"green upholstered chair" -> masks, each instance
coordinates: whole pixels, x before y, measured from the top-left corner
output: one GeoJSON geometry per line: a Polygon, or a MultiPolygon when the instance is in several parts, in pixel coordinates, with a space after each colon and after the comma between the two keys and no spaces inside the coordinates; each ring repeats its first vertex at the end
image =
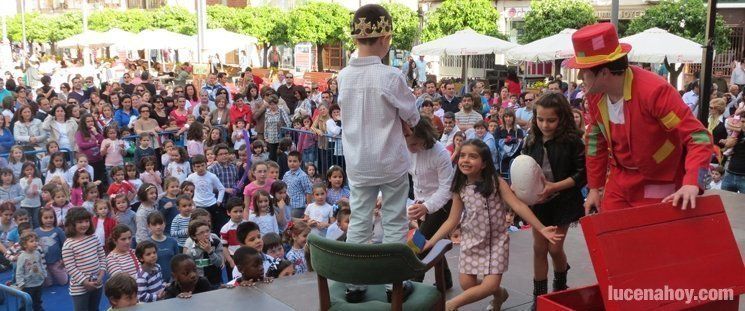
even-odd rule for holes
{"type": "Polygon", "coordinates": [[[351,244],[327,239],[311,234],[308,239],[312,268],[317,274],[321,310],[444,310],[445,294],[444,269],[444,254],[452,248],[452,242],[448,240],[440,240],[421,261],[407,245],[398,243],[382,244],[351,244]],[[403,282],[422,274],[434,267],[435,270],[436,287],[428,284],[413,282],[413,292],[403,301],[403,282]],[[358,303],[348,303],[345,298],[346,283],[368,285],[365,299],[358,303]],[[388,303],[384,284],[393,284],[392,302],[388,303]],[[332,280],[330,286],[328,280],[332,280]]]}

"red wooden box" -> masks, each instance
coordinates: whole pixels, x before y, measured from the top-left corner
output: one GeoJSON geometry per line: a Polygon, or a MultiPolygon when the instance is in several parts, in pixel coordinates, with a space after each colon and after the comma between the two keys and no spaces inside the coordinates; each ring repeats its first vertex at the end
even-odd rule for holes
{"type": "Polygon", "coordinates": [[[682,210],[669,204],[659,204],[602,213],[584,217],[580,220],[593,265],[599,284],[543,295],[538,298],[538,310],[547,310],[737,310],[739,301],[738,296],[745,292],[745,267],[720,197],[716,195],[697,198],[696,209],[682,210]],[[717,301],[693,299],[690,303],[670,296],[677,289],[686,289],[697,295],[701,289],[730,290],[734,299],[717,301]],[[645,290],[659,295],[649,300],[608,299],[611,287],[617,296],[619,290],[645,290]]]}

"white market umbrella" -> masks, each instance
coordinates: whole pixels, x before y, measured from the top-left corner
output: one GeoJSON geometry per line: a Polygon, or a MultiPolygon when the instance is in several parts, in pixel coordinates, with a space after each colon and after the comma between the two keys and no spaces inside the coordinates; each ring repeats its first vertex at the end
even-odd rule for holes
{"type": "Polygon", "coordinates": [[[193,48],[193,42],[190,36],[180,34],[161,29],[154,30],[144,30],[137,34],[134,42],[126,47],[131,50],[154,49],[160,50],[175,49],[186,49],[193,48]]]}
{"type": "Polygon", "coordinates": [[[412,48],[412,54],[419,55],[439,56],[446,55],[479,55],[495,53],[501,53],[506,50],[517,46],[517,44],[478,33],[470,28],[466,28],[451,35],[421,44],[412,48]]]}
{"type": "Polygon", "coordinates": [[[557,34],[534,41],[527,44],[515,47],[510,49],[505,52],[505,57],[509,60],[535,62],[551,61],[561,59],[571,58],[574,53],[571,36],[577,30],[567,28],[557,34]]]}
{"type": "MultiPolygon", "coordinates": [[[[222,28],[217,29],[207,29],[204,34],[205,44],[205,49],[210,52],[224,54],[234,50],[246,49],[257,44],[258,39],[254,37],[228,31],[222,28]]],[[[197,34],[191,37],[196,48],[197,34]]]]}
{"type": "Polygon", "coordinates": [[[651,28],[640,33],[620,39],[620,42],[629,44],[633,47],[628,55],[630,62],[659,63],[663,63],[666,57],[669,63],[702,63],[702,45],[693,41],[670,33],[660,28],[651,28]]]}
{"type": "Polygon", "coordinates": [[[120,45],[125,46],[135,44],[138,36],[134,33],[128,32],[118,28],[112,28],[107,31],[103,33],[107,39],[113,42],[113,45],[120,45]]]}
{"type": "Polygon", "coordinates": [[[90,30],[88,30],[82,33],[77,34],[65,39],[58,42],[57,45],[58,48],[67,48],[88,47],[93,48],[104,47],[109,46],[113,44],[109,38],[103,33],[90,30]]]}

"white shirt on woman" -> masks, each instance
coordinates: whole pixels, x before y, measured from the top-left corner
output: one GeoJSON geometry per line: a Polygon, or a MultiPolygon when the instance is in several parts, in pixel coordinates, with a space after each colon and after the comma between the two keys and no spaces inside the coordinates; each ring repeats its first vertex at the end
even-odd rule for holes
{"type": "Polygon", "coordinates": [[[430,215],[443,207],[451,198],[450,187],[454,174],[454,169],[451,162],[449,153],[442,143],[436,142],[432,148],[420,151],[416,153],[411,153],[412,161],[409,172],[412,176],[415,200],[423,201],[430,215]]]}

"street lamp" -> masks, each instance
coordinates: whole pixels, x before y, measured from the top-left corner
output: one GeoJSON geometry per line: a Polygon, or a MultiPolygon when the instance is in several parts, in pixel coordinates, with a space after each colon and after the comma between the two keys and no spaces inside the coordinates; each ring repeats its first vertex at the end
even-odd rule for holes
{"type": "Polygon", "coordinates": [[[419,19],[419,23],[418,32],[415,41],[415,45],[419,45],[421,42],[421,34],[423,30],[424,24],[424,17],[428,10],[428,5],[427,3],[423,3],[418,6],[417,13],[419,19]]]}
{"type": "Polygon", "coordinates": [[[26,48],[26,32],[25,13],[25,0],[21,0],[21,12],[22,32],[22,40],[21,44],[22,48],[25,54],[26,48]]]}

